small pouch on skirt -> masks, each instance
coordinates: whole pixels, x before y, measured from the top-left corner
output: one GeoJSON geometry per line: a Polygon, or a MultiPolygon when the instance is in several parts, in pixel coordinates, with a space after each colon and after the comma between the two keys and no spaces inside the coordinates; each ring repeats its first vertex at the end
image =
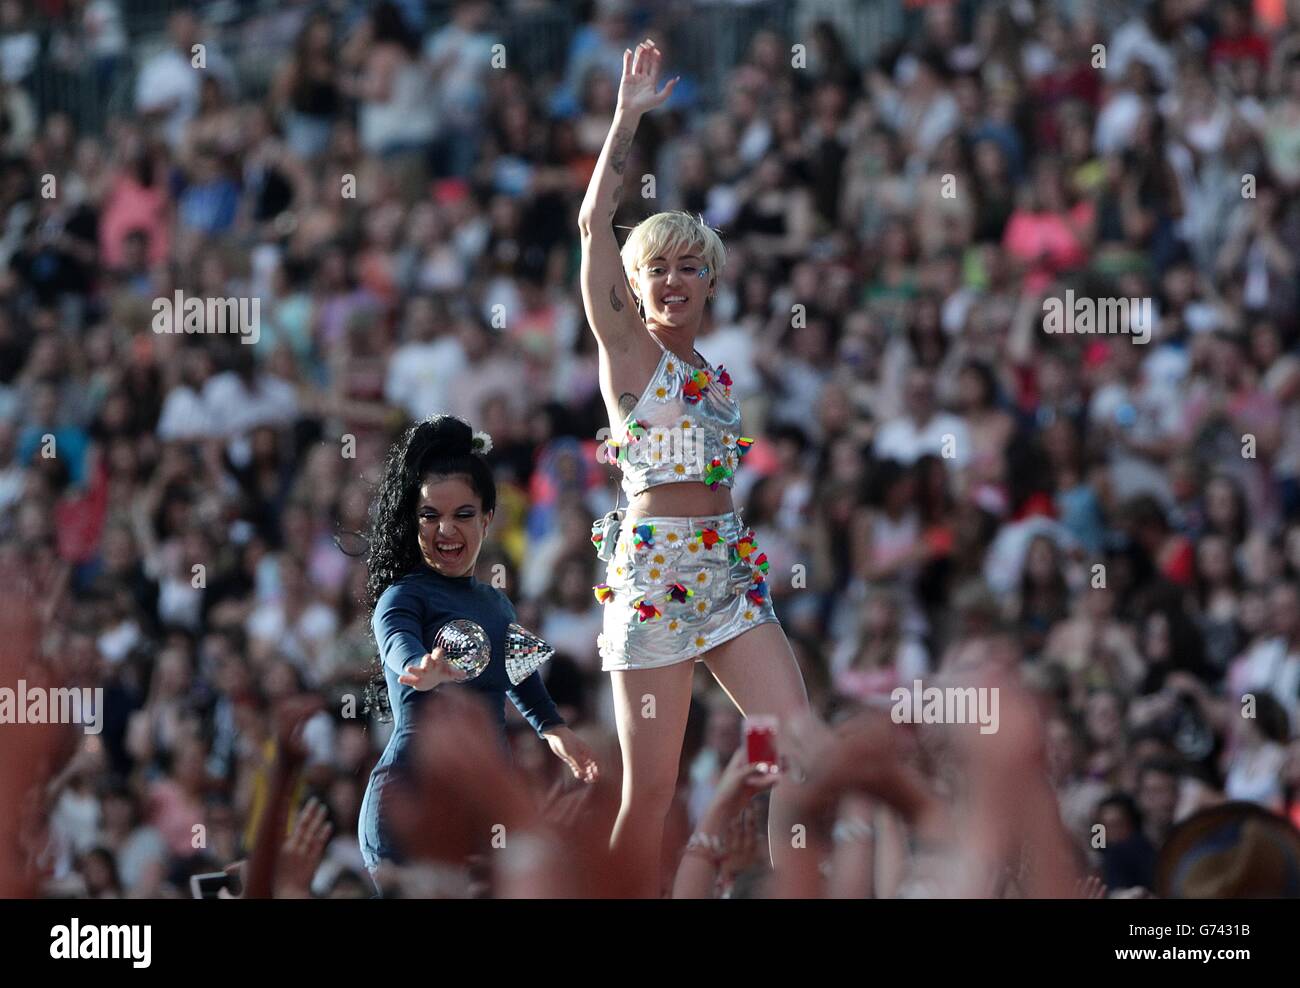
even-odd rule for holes
{"type": "Polygon", "coordinates": [[[591,539],[596,548],[598,558],[607,561],[612,558],[624,514],[623,508],[610,511],[593,523],[591,539]]]}

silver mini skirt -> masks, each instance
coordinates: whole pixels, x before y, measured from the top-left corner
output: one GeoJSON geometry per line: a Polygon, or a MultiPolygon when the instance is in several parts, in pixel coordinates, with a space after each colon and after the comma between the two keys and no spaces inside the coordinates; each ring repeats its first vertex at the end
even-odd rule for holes
{"type": "Polygon", "coordinates": [[[760,624],[777,622],[767,582],[768,561],[738,511],[717,515],[690,517],[644,517],[625,525],[622,510],[609,513],[591,527],[599,558],[606,561],[605,581],[592,589],[604,608],[603,630],[597,641],[603,671],[654,668],[692,659],[760,624]]]}

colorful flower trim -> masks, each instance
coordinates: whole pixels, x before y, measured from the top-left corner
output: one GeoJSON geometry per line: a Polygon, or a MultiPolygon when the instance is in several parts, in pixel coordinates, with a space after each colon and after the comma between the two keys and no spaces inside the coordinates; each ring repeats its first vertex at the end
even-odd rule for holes
{"type": "Polygon", "coordinates": [[[700,540],[705,549],[711,549],[721,541],[721,537],[716,529],[705,527],[695,533],[695,537],[700,540]]]}
{"type": "Polygon", "coordinates": [[[703,481],[712,489],[716,489],[722,483],[733,476],[733,471],[726,466],[719,458],[714,457],[711,461],[703,481]]]}
{"type": "Polygon", "coordinates": [[[756,547],[754,534],[752,530],[732,545],[732,556],[733,562],[743,560],[747,560],[754,551],[756,547]]]}
{"type": "Polygon", "coordinates": [[[638,614],[638,618],[641,623],[663,616],[661,610],[653,604],[645,601],[642,596],[633,605],[638,614]]]}
{"type": "Polygon", "coordinates": [[[683,400],[690,404],[696,404],[704,397],[710,384],[710,375],[704,370],[696,368],[683,386],[682,391],[683,400]]]}
{"type": "Polygon", "coordinates": [[[686,587],[680,583],[673,583],[668,586],[668,597],[681,604],[694,595],[694,591],[686,587]]]}
{"type": "Polygon", "coordinates": [[[718,364],[718,382],[724,386],[724,396],[729,398],[731,394],[732,379],[725,369],[724,365],[718,364]]]}

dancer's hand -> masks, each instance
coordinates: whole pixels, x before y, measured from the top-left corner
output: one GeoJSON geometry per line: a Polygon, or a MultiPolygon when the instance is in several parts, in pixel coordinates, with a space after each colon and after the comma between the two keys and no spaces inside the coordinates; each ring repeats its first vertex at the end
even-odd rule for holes
{"type": "Polygon", "coordinates": [[[406,666],[403,674],[397,678],[399,682],[421,691],[431,690],[446,682],[463,682],[468,678],[466,673],[452,665],[445,657],[444,649],[440,647],[423,656],[417,665],[406,666]]]}
{"type": "Polygon", "coordinates": [[[588,745],[579,738],[570,728],[562,726],[543,733],[553,753],[567,764],[577,779],[587,783],[595,782],[599,774],[598,766],[593,753],[588,745]]]}
{"type": "Polygon", "coordinates": [[[661,105],[669,98],[680,76],[669,80],[662,91],[657,91],[662,54],[653,41],[647,40],[639,44],[634,52],[629,49],[624,52],[622,76],[618,93],[617,108],[621,112],[640,115],[661,105]]]}

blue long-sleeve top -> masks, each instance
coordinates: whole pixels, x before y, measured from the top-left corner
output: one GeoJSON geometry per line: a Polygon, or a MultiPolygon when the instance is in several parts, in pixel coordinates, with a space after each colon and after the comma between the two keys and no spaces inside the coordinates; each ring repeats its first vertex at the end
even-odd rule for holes
{"type": "Polygon", "coordinates": [[[504,701],[507,696],[537,734],[564,724],[537,671],[517,686],[511,686],[505,666],[505,644],[508,625],[516,620],[515,610],[505,593],[470,576],[448,577],[422,565],[392,584],[378,599],[371,622],[382,660],[393,717],[393,731],[369,781],[361,811],[359,838],[366,865],[373,868],[380,858],[400,859],[383,823],[383,789],[391,776],[405,769],[408,748],[413,741],[419,721],[420,705],[436,691],[421,691],[398,682],[399,675],[433,649],[439,630],[451,620],[466,619],[482,626],[491,644],[491,661],[479,676],[463,684],[446,683],[437,689],[471,689],[486,695],[504,745],[505,731],[504,701]]]}

